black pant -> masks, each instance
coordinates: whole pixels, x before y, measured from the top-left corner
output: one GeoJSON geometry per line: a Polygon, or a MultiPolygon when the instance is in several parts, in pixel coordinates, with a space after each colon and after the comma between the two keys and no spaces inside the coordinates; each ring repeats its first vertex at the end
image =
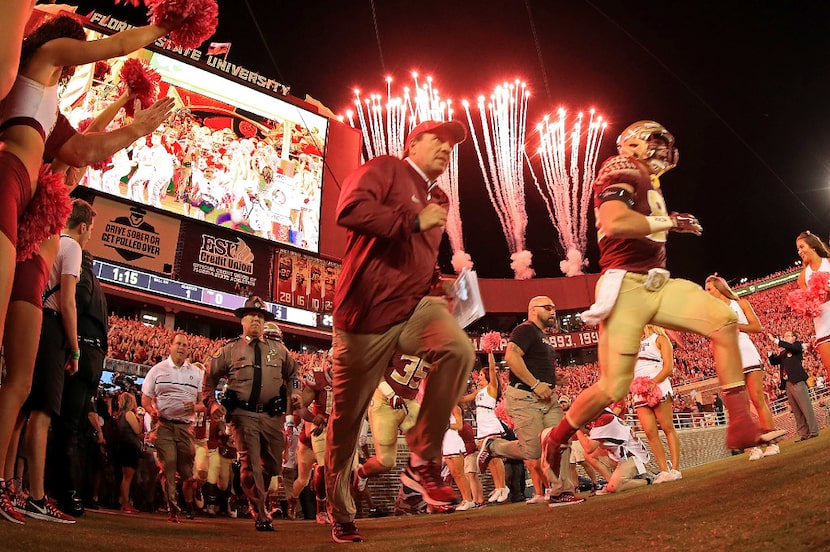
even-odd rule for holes
{"type": "Polygon", "coordinates": [[[91,408],[90,403],[97,389],[103,368],[105,354],[102,350],[80,342],[81,353],[78,372],[74,375],[65,375],[60,415],[53,421],[51,439],[50,471],[52,492],[56,497],[63,498],[71,491],[76,491],[77,497],[88,496],[82,489],[85,480],[83,466],[91,466],[86,460],[88,448],[90,423],[87,415],[91,408]]]}

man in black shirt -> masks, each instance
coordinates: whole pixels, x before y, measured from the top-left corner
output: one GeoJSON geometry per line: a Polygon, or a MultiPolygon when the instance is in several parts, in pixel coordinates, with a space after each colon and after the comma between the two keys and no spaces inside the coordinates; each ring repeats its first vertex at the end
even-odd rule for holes
{"type": "Polygon", "coordinates": [[[819,430],[806,382],[809,377],[802,364],[804,348],[795,331],[786,331],[782,339],[775,338],[772,334],[768,334],[768,338],[781,349],[777,354],[770,352],[769,357],[770,364],[780,366],[780,375],[782,381],[786,380],[786,390],[787,398],[796,421],[796,426],[799,437],[798,441],[803,441],[818,436],[819,430]]]}
{"type": "Polygon", "coordinates": [[[478,460],[482,473],[492,457],[502,457],[525,460],[533,481],[535,493],[528,503],[532,504],[549,502],[543,490],[550,486],[550,506],[576,504],[585,500],[574,497],[574,484],[568,464],[570,454],[563,454],[564,467],[558,480],[550,470],[542,470],[540,433],[546,428],[555,426],[563,419],[563,411],[553,390],[556,383],[555,363],[559,355],[548,341],[545,331],[556,326],[556,314],[554,302],[547,296],[536,296],[529,303],[527,321],[516,327],[511,334],[505,358],[510,369],[510,385],[505,391],[507,411],[513,419],[518,440],[510,441],[499,438],[488,438],[482,444],[478,460]]]}

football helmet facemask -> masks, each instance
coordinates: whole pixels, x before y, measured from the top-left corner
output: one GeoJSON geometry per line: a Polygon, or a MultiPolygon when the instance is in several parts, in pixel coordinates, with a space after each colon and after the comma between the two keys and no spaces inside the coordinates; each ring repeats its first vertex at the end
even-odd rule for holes
{"type": "Polygon", "coordinates": [[[648,166],[650,174],[659,176],[674,167],[677,163],[679,154],[674,145],[674,139],[671,133],[659,123],[645,120],[633,123],[623,130],[617,140],[617,148],[620,155],[640,160],[648,166]]]}

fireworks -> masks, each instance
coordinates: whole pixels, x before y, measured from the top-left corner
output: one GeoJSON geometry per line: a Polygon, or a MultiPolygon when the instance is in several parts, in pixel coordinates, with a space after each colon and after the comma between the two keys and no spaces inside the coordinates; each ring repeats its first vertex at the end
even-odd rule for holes
{"type": "MultiPolygon", "coordinates": [[[[362,98],[360,90],[355,88],[354,111],[346,111],[346,118],[353,128],[360,128],[363,136],[365,160],[381,155],[402,156],[407,134],[419,123],[428,120],[448,121],[453,119],[452,99],[441,99],[438,89],[434,87],[432,77],[427,77],[425,82],[419,84],[418,73],[412,72],[414,88],[404,87],[401,96],[393,96],[391,76],[386,78],[386,98],[374,93],[362,98]]],[[[448,168],[438,180],[438,185],[448,194],[450,202],[446,228],[453,251],[453,266],[457,273],[464,267],[473,268],[470,256],[464,252],[458,188],[458,148],[453,148],[448,168]]]]}
{"type": "Polygon", "coordinates": [[[476,133],[468,102],[463,102],[480,167],[489,198],[497,213],[511,254],[511,263],[516,279],[530,279],[535,273],[531,266],[532,254],[525,249],[525,234],[527,223],[525,204],[523,162],[527,107],[530,94],[524,83],[517,80],[513,83],[504,83],[496,87],[488,103],[482,95],[477,101],[482,131],[481,143],[476,133]]]}
{"type": "Polygon", "coordinates": [[[584,121],[584,115],[580,112],[568,130],[567,112],[560,107],[557,119],[551,120],[547,115],[537,127],[541,144],[538,150],[545,186],[543,190],[534,173],[534,182],[545,203],[550,218],[558,232],[560,243],[566,254],[566,259],[560,262],[560,269],[568,276],[583,274],[584,257],[587,247],[587,214],[591,201],[591,187],[594,177],[599,149],[607,124],[591,108],[587,126],[584,121]]]}

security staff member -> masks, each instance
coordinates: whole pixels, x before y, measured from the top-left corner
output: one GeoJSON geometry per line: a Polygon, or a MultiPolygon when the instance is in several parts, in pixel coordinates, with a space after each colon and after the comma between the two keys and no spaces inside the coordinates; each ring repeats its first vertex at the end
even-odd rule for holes
{"type": "Polygon", "coordinates": [[[246,300],[245,306],[235,310],[234,314],[241,319],[243,334],[223,347],[214,354],[205,383],[205,403],[212,413],[219,407],[214,398],[215,388],[222,377],[226,378],[226,391],[222,403],[226,408],[241,462],[241,484],[254,512],[256,531],[274,531],[272,524],[265,511],[265,503],[270,477],[280,475],[284,445],[283,429],[286,409],[300,409],[298,365],[281,342],[264,335],[265,320],[274,320],[274,315],[266,309],[263,301],[258,296],[246,300]]]}

